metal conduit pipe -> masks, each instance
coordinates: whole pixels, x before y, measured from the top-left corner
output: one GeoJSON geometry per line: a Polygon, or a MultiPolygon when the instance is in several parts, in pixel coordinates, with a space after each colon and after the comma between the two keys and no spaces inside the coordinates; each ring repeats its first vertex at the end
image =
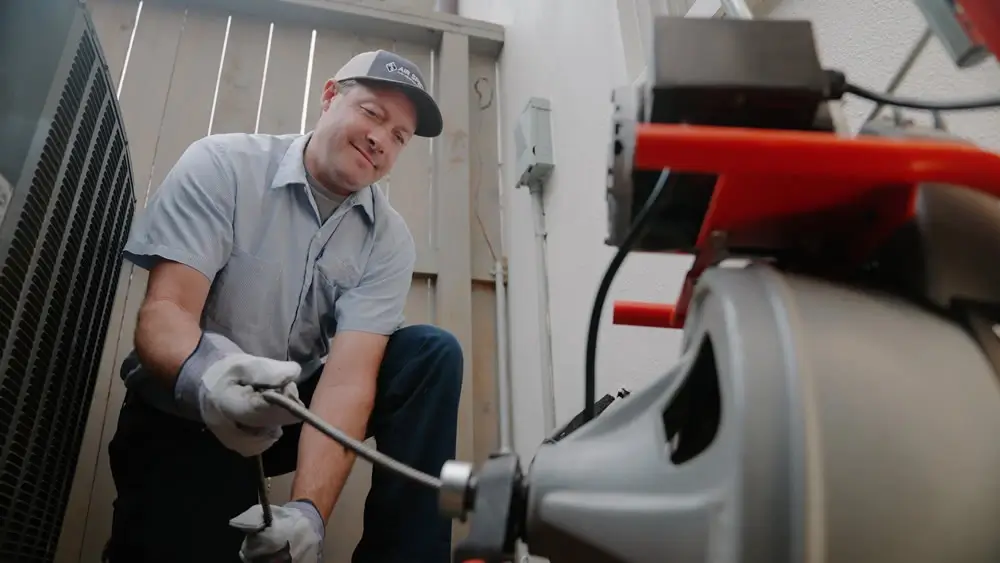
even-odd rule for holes
{"type": "Polygon", "coordinates": [[[504,453],[513,453],[511,389],[508,364],[508,330],[506,286],[506,274],[504,264],[499,260],[494,264],[496,332],[496,353],[497,357],[496,368],[497,372],[496,381],[497,386],[498,430],[499,452],[504,453]]]}
{"type": "Polygon", "coordinates": [[[538,289],[538,304],[537,309],[541,334],[539,343],[542,366],[541,376],[542,408],[544,434],[547,438],[554,432],[556,424],[555,406],[554,375],[552,352],[552,333],[550,313],[549,284],[547,253],[547,233],[544,206],[544,196],[540,188],[530,188],[532,205],[536,246],[536,281],[538,289]]]}
{"type": "Polygon", "coordinates": [[[736,20],[753,20],[753,12],[750,11],[750,8],[744,0],[722,0],[722,11],[726,12],[726,17],[736,20]]]}
{"type": "Polygon", "coordinates": [[[745,0],[722,0],[721,4],[726,17],[733,19],[753,19],[753,14],[745,0]]]}
{"type": "Polygon", "coordinates": [[[497,361],[496,366],[496,380],[498,423],[497,435],[499,451],[505,453],[514,452],[513,405],[513,382],[509,367],[509,301],[507,297],[507,277],[504,223],[504,217],[506,208],[504,198],[505,191],[504,164],[504,133],[505,129],[503,109],[499,62],[495,62],[493,70],[494,98],[496,107],[497,161],[497,185],[500,190],[499,198],[500,204],[500,240],[497,246],[498,254],[495,258],[494,270],[495,290],[495,332],[497,361]]]}
{"type": "Polygon", "coordinates": [[[436,0],[435,5],[435,11],[440,12],[456,15],[458,15],[458,0],[436,0]]]}

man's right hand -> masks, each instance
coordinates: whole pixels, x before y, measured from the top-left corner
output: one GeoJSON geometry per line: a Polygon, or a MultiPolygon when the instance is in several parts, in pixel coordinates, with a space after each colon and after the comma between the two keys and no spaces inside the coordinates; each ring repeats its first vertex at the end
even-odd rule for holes
{"type": "MultiPolygon", "coordinates": [[[[247,457],[261,454],[281,437],[283,425],[293,424],[301,421],[282,407],[270,404],[261,396],[264,390],[274,390],[296,400],[299,395],[295,382],[302,369],[297,363],[270,359],[232,351],[209,355],[214,359],[202,369],[189,369],[195,366],[187,366],[182,372],[178,384],[196,393],[182,393],[186,401],[195,403],[187,406],[198,411],[202,420],[223,445],[247,457]]],[[[214,348],[210,342],[203,341],[201,345],[214,348]]],[[[215,341],[219,335],[205,336],[215,341]]],[[[198,360],[202,359],[201,353],[197,352],[198,360]]]]}

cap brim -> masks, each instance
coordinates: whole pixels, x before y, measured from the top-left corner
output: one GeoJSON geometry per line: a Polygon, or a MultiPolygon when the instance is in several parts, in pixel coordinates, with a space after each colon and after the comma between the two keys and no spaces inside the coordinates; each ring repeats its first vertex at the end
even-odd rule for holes
{"type": "Polygon", "coordinates": [[[361,82],[368,81],[400,89],[409,97],[416,107],[417,125],[413,135],[430,138],[439,136],[443,130],[443,118],[439,106],[430,94],[418,87],[399,81],[373,77],[359,77],[355,79],[361,82]]]}

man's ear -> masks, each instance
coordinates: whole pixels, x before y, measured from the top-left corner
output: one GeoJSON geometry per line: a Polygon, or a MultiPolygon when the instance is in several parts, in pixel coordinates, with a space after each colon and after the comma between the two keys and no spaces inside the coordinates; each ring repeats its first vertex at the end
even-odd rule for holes
{"type": "Polygon", "coordinates": [[[337,83],[333,79],[329,79],[325,82],[321,98],[321,107],[323,111],[327,110],[335,96],[339,93],[337,83]]]}

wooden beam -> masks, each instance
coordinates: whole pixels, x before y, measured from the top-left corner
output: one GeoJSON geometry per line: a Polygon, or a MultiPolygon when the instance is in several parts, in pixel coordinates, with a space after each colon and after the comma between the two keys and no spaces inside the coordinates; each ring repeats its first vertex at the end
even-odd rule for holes
{"type": "Polygon", "coordinates": [[[435,95],[444,114],[444,132],[434,143],[435,167],[434,195],[436,215],[437,294],[442,297],[436,301],[436,324],[452,332],[461,344],[465,356],[462,397],[459,416],[458,459],[473,459],[472,367],[472,313],[470,215],[469,98],[467,87],[469,83],[469,37],[455,33],[445,33],[436,63],[435,95]]]}
{"type": "Polygon", "coordinates": [[[395,6],[380,6],[345,0],[155,0],[193,8],[204,8],[259,17],[273,22],[306,24],[363,36],[373,36],[414,43],[436,48],[440,45],[443,35],[449,33],[467,37],[469,50],[473,53],[497,57],[501,51],[504,39],[504,28],[499,25],[445,13],[395,6]]]}
{"type": "MultiPolygon", "coordinates": [[[[172,104],[178,113],[168,115],[172,92],[176,97],[178,91],[170,88],[175,72],[175,64],[184,24],[184,13],[154,5],[144,5],[135,33],[135,39],[129,57],[129,66],[122,71],[125,77],[119,100],[128,138],[128,144],[132,162],[137,215],[144,208],[150,191],[155,191],[154,163],[161,162],[162,124],[192,123],[191,106],[172,104]]],[[[115,497],[115,489],[109,466],[108,445],[117,427],[118,416],[125,394],[125,388],[119,372],[122,362],[133,346],[137,312],[145,292],[147,272],[126,262],[122,270],[100,366],[101,381],[111,381],[93,399],[88,423],[86,440],[99,440],[91,494],[87,508],[86,525],[78,561],[97,561],[110,533],[112,503],[115,497]]],[[[94,20],[102,20],[107,11],[127,8],[123,2],[101,2],[94,5],[94,20]]],[[[155,169],[156,174],[165,174],[162,164],[155,169]]],[[[111,21],[121,21],[122,15],[115,15],[111,21]]]]}

